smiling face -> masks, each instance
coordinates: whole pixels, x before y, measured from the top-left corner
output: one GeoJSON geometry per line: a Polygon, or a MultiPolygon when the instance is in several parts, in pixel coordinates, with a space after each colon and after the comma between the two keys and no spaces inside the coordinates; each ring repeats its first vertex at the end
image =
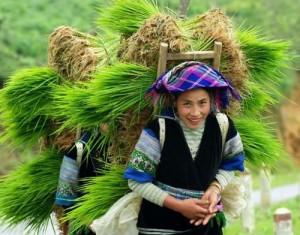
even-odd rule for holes
{"type": "Polygon", "coordinates": [[[204,121],[207,117],[210,111],[210,109],[211,103],[209,94],[206,90],[199,88],[194,89],[190,90],[180,93],[175,102],[175,107],[177,107],[177,114],[179,117],[187,127],[191,129],[195,129],[199,127],[204,121]]]}

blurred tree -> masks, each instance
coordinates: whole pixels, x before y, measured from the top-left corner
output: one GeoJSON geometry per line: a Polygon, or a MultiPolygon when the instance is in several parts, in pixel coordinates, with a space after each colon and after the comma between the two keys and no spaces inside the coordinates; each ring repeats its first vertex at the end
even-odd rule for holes
{"type": "Polygon", "coordinates": [[[84,32],[90,31],[92,26],[95,12],[95,6],[103,1],[101,0],[89,0],[83,1],[71,0],[67,1],[53,0],[4,0],[0,2],[0,55],[0,80],[1,82],[11,74],[15,70],[19,68],[37,66],[46,64],[47,58],[47,51],[48,37],[57,26],[62,25],[67,25],[78,29],[84,32]]]}
{"type": "Polygon", "coordinates": [[[181,18],[186,18],[187,16],[188,9],[190,2],[190,0],[180,0],[180,4],[178,12],[178,16],[181,18]]]}
{"type": "MultiPolygon", "coordinates": [[[[49,34],[59,25],[67,25],[76,28],[81,31],[86,32],[92,30],[96,12],[96,6],[102,3],[107,4],[102,0],[89,0],[83,1],[71,0],[67,1],[53,0],[1,0],[0,7],[0,81],[6,78],[15,70],[19,68],[45,64],[47,59],[47,46],[49,34]]],[[[265,31],[266,35],[279,39],[290,40],[294,42],[294,50],[300,55],[300,38],[298,35],[300,28],[300,16],[297,11],[300,7],[300,1],[284,0],[273,1],[271,0],[260,0],[256,1],[248,0],[241,1],[237,0],[204,0],[200,1],[194,0],[190,0],[187,14],[190,16],[199,14],[213,7],[219,7],[225,11],[230,15],[237,26],[245,27],[256,26],[265,31]]],[[[168,8],[175,12],[179,9],[181,0],[161,0],[156,2],[162,8],[168,8]]],[[[300,68],[300,59],[296,59],[296,67],[300,68]]]]}

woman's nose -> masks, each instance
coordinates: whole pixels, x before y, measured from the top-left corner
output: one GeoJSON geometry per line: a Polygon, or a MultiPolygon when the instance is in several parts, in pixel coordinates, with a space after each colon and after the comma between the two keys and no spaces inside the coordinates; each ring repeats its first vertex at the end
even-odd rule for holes
{"type": "Polygon", "coordinates": [[[191,115],[196,116],[198,116],[200,113],[200,109],[196,107],[193,107],[191,111],[191,115]]]}

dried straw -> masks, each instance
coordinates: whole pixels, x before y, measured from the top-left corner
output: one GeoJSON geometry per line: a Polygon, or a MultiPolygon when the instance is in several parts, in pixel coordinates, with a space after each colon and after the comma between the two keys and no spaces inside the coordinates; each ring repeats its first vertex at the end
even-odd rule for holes
{"type": "Polygon", "coordinates": [[[132,121],[132,112],[130,111],[124,114],[122,119],[120,122],[120,126],[115,134],[111,147],[109,149],[109,155],[114,156],[112,160],[122,164],[126,164],[130,157],[130,156],[141,133],[143,128],[145,127],[151,116],[152,109],[145,109],[140,111],[139,115],[139,119],[132,121]]]}
{"type": "Polygon", "coordinates": [[[77,31],[69,27],[61,26],[54,30],[54,32],[50,36],[48,48],[48,62],[49,66],[56,70],[62,75],[73,81],[76,80],[87,80],[90,73],[94,71],[98,62],[99,58],[98,54],[100,51],[100,49],[96,47],[96,38],[89,34],[85,34],[77,31]]]}
{"type": "Polygon", "coordinates": [[[144,22],[137,32],[130,37],[124,40],[124,41],[119,52],[119,57],[121,61],[141,64],[149,67],[152,66],[156,67],[158,62],[159,48],[161,42],[166,42],[169,46],[169,52],[178,52],[186,50],[189,48],[188,40],[185,38],[177,25],[174,19],[170,16],[159,14],[161,15],[156,15],[144,21],[144,22]]]}

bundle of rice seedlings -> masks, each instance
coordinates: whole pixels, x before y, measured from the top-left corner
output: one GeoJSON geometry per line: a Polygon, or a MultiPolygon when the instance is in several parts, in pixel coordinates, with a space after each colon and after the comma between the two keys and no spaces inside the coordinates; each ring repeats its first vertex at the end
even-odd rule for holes
{"type": "Polygon", "coordinates": [[[249,117],[256,119],[255,118],[262,115],[260,114],[264,111],[266,111],[277,103],[278,101],[275,100],[269,92],[263,89],[262,89],[261,85],[255,82],[249,81],[248,80],[246,86],[248,87],[247,92],[244,93],[243,99],[241,105],[241,111],[240,115],[249,117]]]}
{"type": "Polygon", "coordinates": [[[284,69],[290,68],[291,61],[294,59],[294,54],[290,51],[291,47],[291,43],[288,41],[271,40],[270,38],[263,36],[260,32],[258,28],[252,28],[244,30],[237,32],[237,37],[240,42],[243,51],[247,60],[247,66],[251,75],[251,79],[259,83],[267,86],[279,84],[285,82],[286,77],[283,73],[284,69]]]}
{"type": "Polygon", "coordinates": [[[106,3],[106,5],[98,8],[99,16],[96,21],[96,25],[103,29],[111,30],[116,31],[123,35],[128,36],[134,33],[140,26],[142,22],[152,16],[160,13],[158,7],[154,2],[150,2],[146,0],[138,0],[134,1],[128,0],[114,0],[106,3]]]}
{"type": "Polygon", "coordinates": [[[98,70],[92,75],[92,79],[87,88],[92,95],[90,96],[88,101],[89,105],[96,108],[96,112],[98,115],[98,123],[106,123],[111,120],[118,119],[123,114],[129,110],[133,111],[131,117],[132,119],[137,116],[139,112],[150,105],[150,100],[145,100],[145,95],[146,91],[156,78],[156,73],[155,69],[142,66],[141,65],[125,63],[117,63],[117,64],[103,68],[98,70]]]}
{"type": "Polygon", "coordinates": [[[17,146],[25,145],[29,147],[35,145],[40,137],[52,132],[51,127],[51,120],[48,115],[52,111],[51,101],[52,85],[61,83],[62,79],[58,74],[51,69],[46,67],[38,67],[36,68],[19,70],[10,77],[5,87],[1,90],[0,95],[1,119],[1,125],[5,128],[1,133],[1,141],[10,141],[17,146]]]}
{"type": "Polygon", "coordinates": [[[82,85],[75,84],[71,85],[70,84],[66,84],[59,86],[55,86],[52,93],[53,103],[53,109],[54,111],[51,115],[53,119],[62,121],[58,127],[57,132],[59,132],[66,128],[69,129],[75,129],[79,125],[83,128],[91,128],[96,125],[100,124],[99,119],[99,115],[96,111],[96,107],[92,106],[88,102],[89,98],[93,95],[90,91],[86,86],[88,82],[83,83],[79,83],[82,85]]]}
{"type": "Polygon", "coordinates": [[[52,94],[55,113],[52,114],[54,119],[63,120],[63,127],[75,127],[79,125],[84,128],[92,128],[103,123],[110,123],[119,118],[130,109],[132,112],[131,118],[138,117],[139,112],[150,104],[150,101],[145,100],[145,93],[147,89],[154,80],[156,75],[154,69],[145,67],[140,65],[119,63],[114,65],[101,68],[93,73],[89,82],[82,82],[71,85],[55,86],[52,94]]]}
{"type": "Polygon", "coordinates": [[[90,73],[92,73],[99,64],[103,64],[110,63],[111,59],[111,52],[114,53],[117,48],[116,40],[118,40],[118,36],[112,37],[112,34],[102,39],[93,35],[80,32],[78,30],[65,26],[60,26],[50,35],[48,47],[48,62],[49,66],[57,71],[62,75],[73,81],[78,80],[87,80],[90,73]],[[108,44],[103,42],[108,40],[108,44]]]}
{"type": "Polygon", "coordinates": [[[183,37],[183,32],[181,32],[174,19],[170,16],[159,14],[161,15],[156,15],[144,21],[140,28],[130,37],[124,41],[119,52],[119,59],[122,61],[141,64],[147,66],[151,66],[156,67],[158,62],[160,42],[164,42],[169,45],[168,52],[177,52],[184,51],[190,48],[187,38],[183,37]]]}
{"type": "Polygon", "coordinates": [[[245,157],[246,162],[255,167],[261,169],[265,167],[268,169],[272,169],[277,162],[282,159],[282,156],[284,156],[284,150],[283,146],[280,142],[276,137],[274,128],[274,124],[265,119],[259,120],[251,118],[244,118],[240,117],[234,120],[234,121],[237,128],[241,137],[243,143],[246,159],[245,157]]]}
{"type": "Polygon", "coordinates": [[[89,226],[93,221],[101,216],[119,199],[123,196],[130,191],[128,187],[127,180],[123,179],[123,174],[125,169],[123,165],[111,165],[106,169],[100,172],[104,175],[91,178],[85,181],[84,187],[82,189],[83,196],[77,199],[77,203],[71,209],[67,214],[65,220],[72,220],[72,228],[77,229],[83,226],[89,226]]]}
{"type": "Polygon", "coordinates": [[[0,219],[11,227],[16,227],[20,222],[27,224],[30,229],[39,231],[45,229],[49,220],[50,215],[53,210],[54,198],[57,186],[60,167],[62,156],[60,153],[53,149],[48,149],[40,155],[35,157],[29,162],[16,168],[16,169],[9,174],[0,178],[0,219]]]}

